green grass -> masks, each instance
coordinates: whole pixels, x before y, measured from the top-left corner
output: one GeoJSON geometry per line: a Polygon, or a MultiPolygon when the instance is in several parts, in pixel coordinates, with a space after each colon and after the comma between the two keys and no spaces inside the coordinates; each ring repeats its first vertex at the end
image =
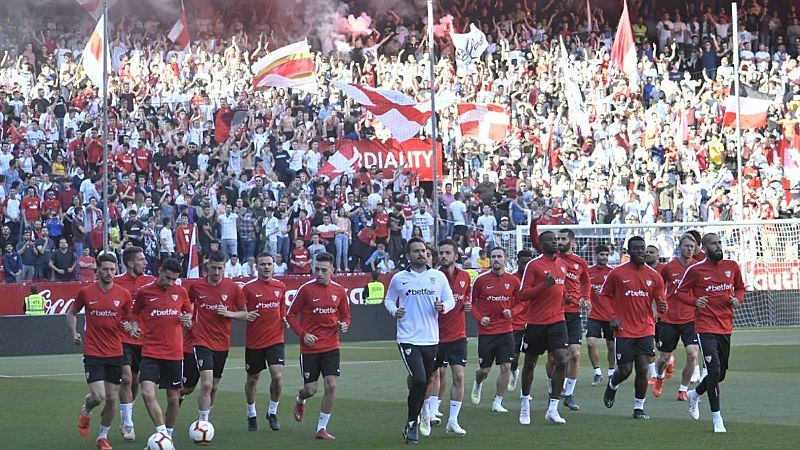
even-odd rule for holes
{"type": "MultiPolygon", "coordinates": [[[[511,411],[506,415],[489,413],[496,368],[484,388],[484,401],[477,408],[468,401],[476,361],[474,342],[471,338],[465,402],[459,421],[469,434],[462,439],[445,434],[443,427],[435,428],[430,438],[423,438],[419,445],[430,448],[517,448],[537,446],[591,448],[796,448],[800,430],[800,391],[795,382],[800,369],[800,328],[740,330],[734,334],[730,373],[721,387],[727,435],[713,434],[707,400],[701,404],[701,421],[690,420],[685,403],[674,401],[679,381],[674,377],[666,382],[664,395],[657,400],[650,395],[645,406],[652,419],[646,423],[632,420],[632,379],[622,385],[613,410],[602,405],[602,387],[591,387],[591,369],[585,357],[575,395],[583,410],[574,413],[561,406],[561,412],[568,422],[566,426],[553,426],[544,422],[545,396],[543,369],[537,367],[531,427],[522,427],[517,423],[518,393],[507,393],[504,405],[511,411]]],[[[306,420],[297,424],[292,418],[293,397],[300,383],[296,345],[287,348],[284,394],[279,411],[282,427],[280,432],[269,431],[264,415],[268,376],[262,377],[258,406],[261,432],[247,433],[245,420],[243,348],[232,349],[211,418],[217,434],[211,447],[222,449],[279,448],[339,448],[356,449],[405,448],[400,433],[405,417],[405,372],[393,342],[367,342],[345,345],[342,350],[342,370],[334,412],[328,428],[338,439],[332,443],[313,440],[319,406],[319,396],[308,401],[306,420]]],[[[75,428],[79,406],[86,391],[79,355],[0,358],[0,440],[3,449],[91,449],[99,419],[99,409],[93,413],[93,433],[89,439],[80,438],[75,428]]],[[[136,404],[134,416],[138,437],[135,443],[122,442],[116,418],[110,437],[114,449],[141,449],[153,428],[140,399],[136,404]]],[[[196,395],[184,402],[176,429],[175,439],[178,449],[192,448],[186,430],[196,414],[196,395]]],[[[447,414],[449,401],[446,396],[441,409],[447,414]]],[[[682,367],[682,354],[677,354],[678,368],[682,367]]]]}

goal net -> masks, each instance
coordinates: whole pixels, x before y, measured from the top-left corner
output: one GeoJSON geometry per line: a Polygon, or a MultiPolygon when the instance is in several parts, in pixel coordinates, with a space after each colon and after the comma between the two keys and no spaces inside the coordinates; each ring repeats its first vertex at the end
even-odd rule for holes
{"type": "MultiPolygon", "coordinates": [[[[678,255],[677,248],[680,236],[690,230],[696,230],[703,234],[711,232],[718,234],[721,238],[726,257],[740,263],[748,292],[744,304],[735,312],[735,327],[800,326],[800,221],[796,220],[699,223],[616,224],[612,225],[567,226],[576,233],[576,253],[586,259],[589,264],[594,264],[594,248],[602,243],[613,249],[610,265],[614,265],[626,258],[624,248],[628,238],[637,235],[644,237],[647,243],[659,247],[660,262],[667,262],[678,255]]],[[[497,243],[506,249],[515,266],[517,251],[523,249],[533,250],[529,238],[529,227],[520,225],[514,232],[497,239],[497,243]]],[[[565,226],[539,226],[539,231],[557,231],[565,226]]]]}

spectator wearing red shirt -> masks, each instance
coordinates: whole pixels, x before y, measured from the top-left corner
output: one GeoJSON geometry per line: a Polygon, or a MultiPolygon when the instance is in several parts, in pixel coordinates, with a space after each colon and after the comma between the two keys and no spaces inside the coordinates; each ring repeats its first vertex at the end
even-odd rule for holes
{"type": "Polygon", "coordinates": [[[59,217],[63,212],[61,203],[56,199],[56,191],[51,190],[46,193],[45,197],[46,197],[41,206],[41,211],[43,216],[49,217],[51,212],[56,212],[59,217]]]}
{"type": "Polygon", "coordinates": [[[308,249],[304,247],[304,242],[298,239],[295,242],[295,247],[292,251],[289,263],[290,272],[294,274],[311,274],[311,258],[308,249]]]}
{"type": "Polygon", "coordinates": [[[139,173],[150,174],[150,164],[152,157],[150,150],[143,148],[137,148],[133,150],[133,164],[134,170],[139,173]]]}
{"type": "Polygon", "coordinates": [[[115,160],[118,170],[122,173],[126,175],[133,171],[133,156],[130,152],[130,147],[128,143],[123,143],[119,152],[115,156],[115,160]]]}
{"type": "Polygon", "coordinates": [[[307,212],[305,209],[300,209],[297,218],[295,218],[292,224],[291,235],[292,241],[302,240],[306,246],[309,244],[311,240],[312,225],[307,212]]]}
{"type": "Polygon", "coordinates": [[[388,215],[384,212],[384,208],[382,204],[378,204],[376,210],[375,214],[373,217],[373,222],[375,225],[375,238],[376,244],[379,243],[388,244],[389,240],[389,225],[390,219],[388,215]]]}
{"type": "Polygon", "coordinates": [[[41,218],[41,205],[40,200],[34,187],[28,187],[26,193],[28,194],[20,201],[20,208],[22,215],[23,222],[22,223],[23,227],[28,227],[41,218]]]}

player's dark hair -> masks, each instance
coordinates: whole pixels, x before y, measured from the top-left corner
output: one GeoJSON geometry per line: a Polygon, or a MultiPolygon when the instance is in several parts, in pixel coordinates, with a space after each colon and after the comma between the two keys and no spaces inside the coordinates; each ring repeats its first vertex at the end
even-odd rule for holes
{"type": "Polygon", "coordinates": [[[654,245],[650,244],[651,245],[647,245],[647,248],[652,248],[656,250],[658,253],[658,247],[654,245]]]}
{"type": "Polygon", "coordinates": [[[127,247],[123,250],[122,256],[123,264],[127,267],[139,253],[145,253],[141,247],[131,245],[127,247]]]}
{"type": "Polygon", "coordinates": [[[548,235],[553,235],[555,234],[551,231],[543,231],[539,236],[540,240],[544,237],[548,235]]]}
{"type": "Polygon", "coordinates": [[[452,246],[453,249],[457,251],[458,247],[454,240],[450,238],[446,238],[444,239],[439,241],[437,245],[437,248],[444,246],[448,246],[446,245],[452,246]]]}
{"type": "Polygon", "coordinates": [[[531,258],[533,257],[533,253],[529,250],[523,249],[525,250],[520,250],[517,254],[517,259],[526,258],[531,258]]]}
{"type": "Polygon", "coordinates": [[[225,261],[225,254],[219,251],[214,251],[208,254],[208,262],[219,262],[224,263],[225,261]]]}
{"type": "Polygon", "coordinates": [[[160,270],[163,270],[175,273],[181,273],[181,264],[177,259],[173,258],[167,258],[162,261],[160,266],[160,270]]]}
{"type": "Polygon", "coordinates": [[[102,252],[104,253],[99,254],[96,259],[96,262],[98,266],[103,263],[108,262],[112,263],[116,266],[118,262],[118,261],[116,257],[113,253],[106,252],[102,252]]]}
{"type": "Polygon", "coordinates": [[[636,241],[640,241],[644,244],[646,244],[645,240],[643,237],[639,236],[633,236],[627,241],[627,245],[629,249],[631,244],[631,243],[636,241]]]}
{"type": "Polygon", "coordinates": [[[690,230],[686,233],[690,235],[695,239],[695,244],[700,244],[702,241],[702,237],[701,233],[697,230],[690,230]]]}
{"type": "Polygon", "coordinates": [[[601,245],[597,245],[595,249],[595,254],[598,254],[602,252],[609,252],[610,254],[610,250],[609,247],[603,244],[599,244],[601,245]]]}
{"type": "Polygon", "coordinates": [[[331,254],[327,252],[321,252],[323,253],[319,253],[316,257],[316,261],[317,263],[322,262],[327,262],[331,264],[335,263],[334,262],[334,256],[331,254]]]}
{"type": "Polygon", "coordinates": [[[508,256],[507,250],[503,247],[499,246],[495,246],[489,251],[489,255],[491,255],[494,251],[498,250],[502,252],[505,257],[507,258],[508,256]]]}
{"type": "Polygon", "coordinates": [[[408,240],[406,247],[406,252],[410,252],[411,246],[412,244],[416,243],[420,243],[427,247],[425,240],[419,237],[412,237],[412,238],[408,240]]]}
{"type": "Polygon", "coordinates": [[[262,252],[257,255],[256,260],[263,258],[268,257],[273,259],[274,262],[275,258],[271,253],[266,252],[262,252]]]}
{"type": "Polygon", "coordinates": [[[559,234],[560,233],[568,234],[567,235],[571,241],[575,239],[575,234],[572,230],[565,228],[559,230],[559,234]]]}
{"type": "Polygon", "coordinates": [[[708,245],[711,236],[717,236],[717,234],[715,233],[705,233],[707,234],[703,235],[701,242],[702,242],[703,247],[706,247],[708,245]]]}

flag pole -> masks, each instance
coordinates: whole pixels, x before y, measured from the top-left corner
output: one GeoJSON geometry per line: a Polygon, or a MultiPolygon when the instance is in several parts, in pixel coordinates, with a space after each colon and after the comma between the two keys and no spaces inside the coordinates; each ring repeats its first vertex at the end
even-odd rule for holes
{"type": "Polygon", "coordinates": [[[738,19],[738,6],[736,2],[731,2],[732,9],[733,45],[734,85],[734,93],[736,100],[736,119],[735,123],[736,131],[736,140],[735,144],[736,148],[737,170],[737,183],[739,187],[739,194],[738,198],[740,219],[743,219],[744,197],[742,150],[741,125],[741,107],[739,69],[740,63],[739,54],[738,19]]]}
{"type": "Polygon", "coordinates": [[[439,210],[438,175],[437,138],[437,121],[435,105],[435,67],[434,43],[433,0],[427,0],[428,30],[428,35],[430,84],[431,93],[430,97],[431,105],[431,124],[432,162],[433,166],[432,171],[433,176],[432,191],[434,215],[436,219],[434,225],[434,242],[439,239],[439,210]]]}
{"type": "Polygon", "coordinates": [[[109,200],[108,195],[108,146],[110,142],[108,138],[108,51],[109,42],[108,21],[108,0],[103,0],[103,93],[102,91],[103,104],[103,193],[102,197],[103,201],[103,225],[104,229],[103,240],[103,246],[104,252],[109,252],[109,211],[108,204],[109,200]]]}

